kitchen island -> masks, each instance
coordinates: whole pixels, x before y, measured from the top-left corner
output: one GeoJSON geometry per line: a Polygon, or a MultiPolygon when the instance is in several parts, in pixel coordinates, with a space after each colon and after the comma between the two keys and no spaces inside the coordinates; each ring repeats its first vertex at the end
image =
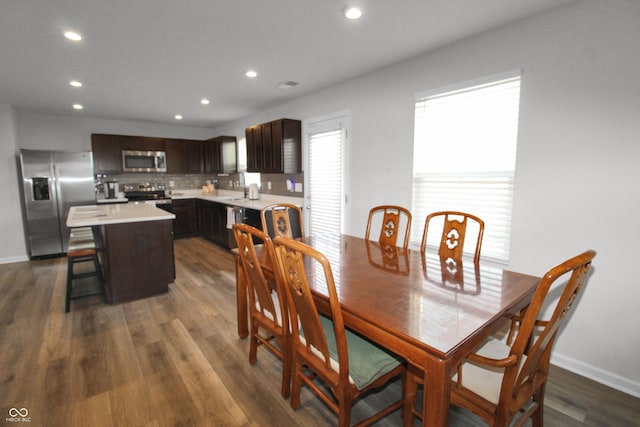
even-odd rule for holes
{"type": "Polygon", "coordinates": [[[175,267],[173,243],[173,222],[175,215],[148,204],[127,203],[122,204],[79,206],[70,208],[66,223],[69,228],[93,226],[100,259],[104,274],[106,298],[108,303],[117,303],[139,299],[168,292],[168,285],[175,280],[175,267]]]}

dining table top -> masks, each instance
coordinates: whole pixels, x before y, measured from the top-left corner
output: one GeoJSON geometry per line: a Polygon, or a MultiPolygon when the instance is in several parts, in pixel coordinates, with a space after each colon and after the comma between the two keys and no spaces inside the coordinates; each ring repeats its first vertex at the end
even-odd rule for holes
{"type": "MultiPolygon", "coordinates": [[[[423,425],[434,426],[447,426],[450,400],[451,377],[460,363],[489,337],[509,322],[512,316],[528,306],[539,282],[538,277],[506,270],[502,265],[481,260],[476,265],[472,258],[456,260],[442,258],[428,247],[425,252],[397,247],[382,246],[377,242],[343,234],[310,236],[297,239],[321,252],[330,263],[345,325],[405,359],[412,372],[422,376],[425,391],[422,395],[423,425]]],[[[238,334],[242,339],[248,335],[247,285],[237,251],[233,250],[236,260],[238,334]]],[[[319,311],[328,312],[328,290],[322,271],[307,260],[306,273],[319,311]]],[[[273,268],[266,251],[258,249],[261,266],[270,279],[275,279],[273,268]]],[[[403,417],[403,426],[413,426],[412,416],[403,417]]]]}
{"type": "MultiPolygon", "coordinates": [[[[442,259],[435,253],[392,247],[381,247],[378,243],[347,235],[322,235],[302,238],[301,241],[324,254],[330,262],[338,295],[343,311],[356,318],[371,324],[436,356],[448,358],[462,345],[489,325],[493,325],[503,317],[505,321],[528,303],[540,278],[507,270],[499,265],[485,262],[474,265],[472,259],[455,262],[442,259]]],[[[307,271],[311,286],[317,296],[327,295],[326,281],[312,279],[317,275],[311,271],[307,271]]]]}

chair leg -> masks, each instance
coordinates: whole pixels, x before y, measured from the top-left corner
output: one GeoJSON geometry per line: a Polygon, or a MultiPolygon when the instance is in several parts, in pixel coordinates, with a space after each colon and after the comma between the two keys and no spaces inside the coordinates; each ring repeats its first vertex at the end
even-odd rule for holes
{"type": "Polygon", "coordinates": [[[70,310],[70,305],[72,289],[73,269],[73,258],[68,257],[67,262],[67,277],[66,286],[65,309],[65,313],[68,313],[70,310]]]}
{"type": "Polygon", "coordinates": [[[539,390],[535,393],[533,397],[534,401],[538,404],[536,411],[532,415],[531,420],[532,418],[532,427],[543,427],[544,423],[544,402],[545,384],[543,384],[539,390]]]}
{"type": "Polygon", "coordinates": [[[351,414],[352,400],[343,398],[339,403],[338,424],[339,427],[349,427],[351,422],[351,414]]]}
{"type": "Polygon", "coordinates": [[[291,391],[290,404],[293,409],[299,408],[301,402],[300,397],[302,382],[300,377],[303,373],[302,368],[297,361],[293,361],[293,371],[292,376],[291,391]]]}
{"type": "Polygon", "coordinates": [[[99,262],[98,256],[97,252],[93,257],[94,268],[99,281],[100,291],[101,294],[103,299],[103,302],[106,302],[106,294],[104,277],[103,275],[101,266],[99,262]]]}
{"type": "Polygon", "coordinates": [[[250,345],[249,360],[251,365],[254,365],[257,361],[257,353],[258,339],[256,335],[259,333],[259,328],[252,316],[250,327],[250,345]]]}
{"type": "Polygon", "coordinates": [[[403,419],[413,419],[413,411],[415,407],[416,403],[417,395],[417,382],[415,381],[414,374],[410,372],[407,372],[405,380],[404,391],[404,403],[402,415],[403,419]]]}
{"type": "Polygon", "coordinates": [[[283,371],[281,392],[282,396],[286,399],[291,395],[291,385],[292,363],[292,358],[289,340],[286,336],[282,339],[282,343],[283,371]]]}
{"type": "Polygon", "coordinates": [[[410,419],[413,423],[415,417],[422,419],[417,409],[418,388],[419,384],[422,384],[422,377],[423,371],[409,364],[405,375],[404,388],[404,402],[402,416],[404,420],[410,419]]]}

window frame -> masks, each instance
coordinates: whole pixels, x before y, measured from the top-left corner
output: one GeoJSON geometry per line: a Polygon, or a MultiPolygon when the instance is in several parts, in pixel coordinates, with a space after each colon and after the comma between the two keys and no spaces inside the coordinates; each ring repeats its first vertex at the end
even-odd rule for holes
{"type": "MultiPolygon", "coordinates": [[[[511,223],[516,166],[520,104],[522,89],[522,70],[517,69],[414,94],[414,163],[421,151],[429,148],[420,148],[417,144],[427,144],[417,140],[422,134],[417,130],[427,116],[426,109],[423,118],[419,117],[419,105],[425,102],[446,100],[446,98],[467,94],[474,91],[498,86],[503,83],[517,81],[517,95],[515,117],[515,123],[510,124],[515,127],[513,153],[513,169],[506,170],[439,172],[417,172],[414,164],[412,175],[412,212],[414,216],[411,239],[411,247],[419,247],[424,227],[424,219],[429,213],[442,210],[451,210],[464,211],[478,216],[485,221],[485,233],[481,258],[508,265],[510,253],[511,223]],[[425,205],[425,191],[438,187],[441,184],[443,201],[434,198],[435,203],[432,208],[425,205]],[[476,197],[482,185],[495,191],[495,196],[505,197],[500,199],[476,197]],[[464,197],[453,197],[450,201],[446,201],[447,195],[457,193],[464,197]],[[464,188],[468,188],[477,188],[464,196],[464,188]]],[[[436,250],[438,242],[431,239],[427,242],[429,250],[436,250]]],[[[464,255],[473,253],[466,250],[464,255]]]]}

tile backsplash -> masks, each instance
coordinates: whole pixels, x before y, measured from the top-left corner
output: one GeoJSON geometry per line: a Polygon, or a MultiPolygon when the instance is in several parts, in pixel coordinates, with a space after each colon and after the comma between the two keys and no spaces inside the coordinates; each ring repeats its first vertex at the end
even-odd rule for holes
{"type": "MultiPolygon", "coordinates": [[[[164,184],[167,190],[175,189],[176,190],[199,189],[209,181],[214,182],[217,189],[240,190],[250,182],[243,173],[224,175],[198,174],[177,174],[155,173],[129,173],[96,177],[97,187],[101,187],[98,183],[115,180],[120,184],[151,183],[155,184],[160,183],[164,184]]],[[[269,194],[299,197],[304,197],[303,180],[303,173],[295,174],[249,174],[253,176],[258,176],[261,184],[260,193],[269,194]]]]}

